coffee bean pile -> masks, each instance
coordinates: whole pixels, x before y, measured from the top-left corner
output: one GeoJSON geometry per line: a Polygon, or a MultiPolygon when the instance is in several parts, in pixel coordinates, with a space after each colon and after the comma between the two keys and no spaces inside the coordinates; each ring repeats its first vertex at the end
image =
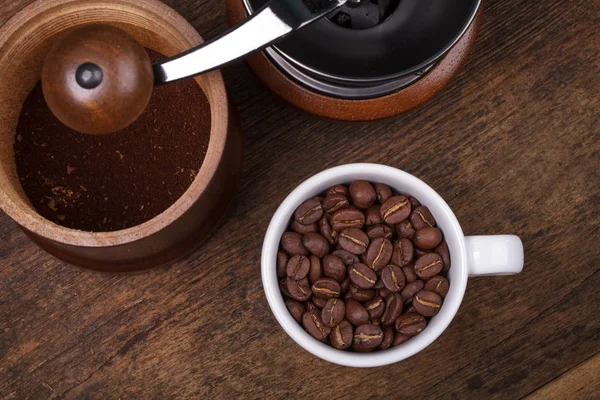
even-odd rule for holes
{"type": "Polygon", "coordinates": [[[320,196],[307,200],[298,207],[290,224],[290,230],[284,233],[281,240],[281,249],[277,255],[277,272],[287,308],[293,317],[313,337],[338,349],[365,352],[387,349],[405,342],[425,329],[430,319],[438,313],[449,288],[449,283],[445,276],[450,266],[449,250],[431,212],[416,199],[393,192],[387,185],[358,180],[347,187],[343,185],[333,186],[320,196]]]}

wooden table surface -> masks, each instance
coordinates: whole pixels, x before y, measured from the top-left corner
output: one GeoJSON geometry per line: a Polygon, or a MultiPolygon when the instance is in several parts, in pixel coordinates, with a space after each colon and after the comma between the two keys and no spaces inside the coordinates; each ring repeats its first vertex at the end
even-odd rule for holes
{"type": "MultiPolygon", "coordinates": [[[[488,0],[479,40],[466,68],[441,95],[412,112],[378,122],[349,124],[320,119],[289,106],[265,89],[243,63],[225,68],[224,75],[242,119],[246,156],[242,183],[224,225],[200,250],[170,266],[135,275],[111,275],[83,271],[58,261],[34,246],[5,214],[0,220],[0,399],[47,399],[294,398],[317,399],[358,398],[408,398],[509,399],[525,397],[571,399],[600,398],[600,243],[600,42],[599,0],[543,1],[517,0],[488,0]],[[431,346],[411,359],[385,368],[355,369],[339,367],[317,359],[296,345],[282,330],[268,308],[260,281],[260,254],[263,235],[278,204],[300,182],[323,169],[348,162],[378,162],[406,170],[427,182],[447,200],[468,234],[514,233],[524,241],[526,263],[521,276],[471,279],[461,309],[445,333],[431,346]]],[[[168,3],[186,17],[206,39],[227,28],[225,6],[222,0],[173,0],[168,3]]],[[[15,0],[0,4],[0,24],[29,1],[15,0]]]]}

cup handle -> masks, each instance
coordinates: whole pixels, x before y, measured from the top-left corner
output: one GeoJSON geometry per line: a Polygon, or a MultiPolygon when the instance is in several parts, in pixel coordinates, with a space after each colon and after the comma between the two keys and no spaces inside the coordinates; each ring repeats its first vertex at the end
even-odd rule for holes
{"type": "Polygon", "coordinates": [[[522,271],[524,263],[524,251],[522,242],[519,237],[512,235],[494,235],[492,236],[469,236],[465,237],[467,256],[467,264],[470,277],[483,276],[493,276],[518,274],[522,271]]]}

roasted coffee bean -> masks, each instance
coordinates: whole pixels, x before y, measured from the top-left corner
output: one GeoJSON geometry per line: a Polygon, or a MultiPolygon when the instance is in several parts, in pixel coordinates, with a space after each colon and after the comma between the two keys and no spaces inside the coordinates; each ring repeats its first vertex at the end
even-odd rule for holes
{"type": "Polygon", "coordinates": [[[418,207],[422,205],[421,204],[415,197],[409,196],[409,200],[413,209],[414,209],[418,207]]]}
{"type": "Polygon", "coordinates": [[[399,223],[403,221],[409,217],[411,212],[411,206],[409,200],[404,196],[393,196],[384,203],[381,208],[381,215],[385,222],[390,225],[399,223]]]}
{"type": "Polygon", "coordinates": [[[311,336],[320,341],[325,339],[329,335],[331,331],[330,327],[325,326],[321,318],[321,311],[316,309],[305,312],[302,318],[303,326],[311,336]]]}
{"type": "Polygon", "coordinates": [[[383,328],[383,338],[382,342],[378,347],[379,350],[385,350],[391,347],[394,341],[395,336],[396,332],[395,327],[392,325],[383,328]]]}
{"type": "Polygon", "coordinates": [[[306,201],[301,204],[296,210],[294,216],[296,221],[301,224],[305,225],[309,225],[315,223],[319,221],[323,215],[323,210],[321,202],[319,199],[314,198],[306,201]]]}
{"type": "Polygon", "coordinates": [[[380,183],[376,183],[374,186],[377,198],[377,199],[381,205],[382,204],[388,199],[392,196],[392,192],[389,186],[380,183]]]}
{"type": "Polygon", "coordinates": [[[318,297],[313,294],[312,301],[313,304],[319,309],[323,309],[323,308],[328,300],[323,298],[318,297]]]}
{"type": "Polygon", "coordinates": [[[416,311],[420,314],[427,317],[431,317],[436,315],[440,311],[442,303],[442,298],[436,293],[431,291],[425,290],[421,290],[414,296],[413,301],[413,305],[416,311]]]}
{"type": "Polygon", "coordinates": [[[325,237],[318,233],[311,233],[304,234],[303,240],[303,244],[305,248],[318,257],[322,258],[329,253],[329,244],[325,237]]]}
{"type": "Polygon", "coordinates": [[[418,278],[414,270],[414,264],[410,264],[404,267],[402,267],[402,270],[406,279],[407,284],[415,282],[418,278]]]}
{"type": "Polygon", "coordinates": [[[401,334],[398,332],[396,332],[392,346],[397,346],[409,340],[412,336],[405,335],[401,334]]]}
{"type": "Polygon", "coordinates": [[[349,321],[345,320],[340,323],[340,324],[333,328],[331,332],[329,337],[331,345],[336,349],[341,350],[348,349],[352,344],[354,333],[353,327],[349,321]]]}
{"type": "Polygon", "coordinates": [[[374,184],[364,181],[356,181],[348,187],[339,185],[329,188],[325,193],[307,200],[296,210],[289,229],[282,237],[281,244],[282,249],[277,255],[277,273],[281,280],[279,285],[291,314],[312,336],[337,349],[364,352],[376,349],[385,350],[403,343],[426,327],[428,318],[437,315],[449,290],[449,283],[445,276],[438,275],[450,268],[450,256],[447,245],[429,210],[413,197],[400,194],[384,184],[374,184]]]}
{"type": "Polygon", "coordinates": [[[349,277],[346,277],[346,279],[344,279],[340,285],[341,287],[341,292],[345,294],[346,293],[349,291],[349,288],[351,284],[351,281],[349,277]]]}
{"type": "Polygon", "coordinates": [[[302,316],[306,310],[303,304],[294,300],[290,299],[286,299],[285,304],[288,310],[292,316],[296,321],[300,323],[302,319],[302,316]]]}
{"type": "Polygon", "coordinates": [[[412,242],[408,239],[400,239],[394,242],[393,247],[393,251],[391,261],[394,264],[403,267],[409,264],[413,261],[414,253],[414,247],[412,242]]]}
{"type": "Polygon", "coordinates": [[[350,207],[350,203],[348,199],[345,195],[335,193],[333,194],[328,194],[325,198],[323,202],[323,208],[325,212],[332,214],[341,209],[350,207]]]}
{"type": "Polygon", "coordinates": [[[356,228],[350,228],[341,231],[339,235],[338,241],[341,247],[345,250],[353,254],[359,255],[365,253],[369,244],[369,239],[367,235],[361,230],[356,228]]]}
{"type": "Polygon", "coordinates": [[[302,302],[306,301],[311,298],[313,293],[306,278],[299,281],[287,278],[285,284],[288,293],[291,298],[297,301],[302,302]]]}
{"type": "Polygon", "coordinates": [[[435,248],[441,243],[442,239],[442,234],[440,230],[434,227],[428,227],[417,230],[413,239],[414,245],[421,249],[430,250],[435,248]]]}
{"type": "Polygon", "coordinates": [[[360,211],[354,208],[348,208],[337,211],[333,214],[331,222],[333,230],[340,232],[345,229],[354,228],[360,229],[364,226],[365,222],[365,215],[360,211]]]}
{"type": "Polygon", "coordinates": [[[435,219],[428,208],[423,206],[420,206],[415,208],[410,217],[410,220],[414,228],[418,230],[427,227],[435,227],[436,223],[435,219]]]}
{"type": "Polygon", "coordinates": [[[332,245],[337,243],[337,239],[338,233],[334,231],[332,227],[328,217],[326,216],[325,216],[320,220],[319,225],[319,230],[322,235],[326,238],[328,242],[332,245]]]}
{"type": "Polygon", "coordinates": [[[337,298],[340,296],[341,292],[340,284],[335,280],[331,278],[321,278],[315,282],[312,286],[312,292],[318,297],[328,299],[333,298],[337,298]]]}
{"type": "Polygon", "coordinates": [[[301,224],[294,220],[290,225],[290,227],[293,231],[304,235],[304,234],[312,232],[318,232],[318,227],[317,223],[306,225],[301,224]]]}
{"type": "Polygon", "coordinates": [[[381,216],[380,210],[382,205],[376,204],[367,209],[365,212],[365,225],[370,226],[383,223],[384,222],[381,216]]]}
{"type": "Polygon", "coordinates": [[[397,293],[404,289],[406,282],[404,274],[401,268],[395,265],[387,265],[381,272],[381,279],[385,287],[393,293],[397,293]]]}
{"type": "Polygon", "coordinates": [[[377,195],[374,188],[369,182],[362,180],[357,180],[352,183],[349,188],[350,196],[354,205],[355,206],[360,209],[366,209],[372,206],[377,199],[377,195]]]}
{"type": "Polygon", "coordinates": [[[291,296],[287,288],[287,282],[288,278],[286,277],[279,280],[279,284],[280,290],[285,297],[290,297],[291,299],[291,296]]]}
{"type": "Polygon", "coordinates": [[[415,273],[422,279],[428,279],[434,276],[439,274],[442,270],[443,266],[443,262],[439,254],[433,253],[428,253],[417,259],[415,263],[415,273]]]}
{"type": "Polygon", "coordinates": [[[322,313],[322,319],[325,325],[333,328],[344,320],[345,314],[345,304],[343,300],[337,299],[331,299],[326,302],[323,308],[322,313]]]}
{"type": "Polygon", "coordinates": [[[394,293],[386,298],[386,306],[383,314],[381,318],[381,322],[383,326],[392,325],[397,318],[401,315],[403,307],[403,299],[398,293],[394,293]]]}
{"type": "Polygon", "coordinates": [[[378,295],[385,299],[390,295],[393,293],[387,289],[385,287],[378,290],[378,295]]]}
{"type": "Polygon", "coordinates": [[[332,278],[339,282],[343,282],[347,275],[347,269],[345,265],[341,259],[335,255],[329,254],[324,257],[322,262],[323,272],[325,276],[332,278]]]}
{"type": "Polygon", "coordinates": [[[343,195],[347,197],[349,196],[349,192],[347,187],[342,185],[335,185],[330,188],[325,192],[325,196],[329,195],[330,194],[339,194],[343,195]]]}
{"type": "Polygon", "coordinates": [[[291,257],[287,264],[286,271],[288,277],[294,280],[298,281],[304,279],[308,274],[310,270],[310,261],[307,257],[300,255],[296,255],[291,257]]]}
{"type": "Polygon", "coordinates": [[[332,255],[334,255],[340,258],[345,265],[352,265],[360,262],[360,261],[359,257],[345,250],[339,249],[341,250],[336,250],[332,252],[332,255]]]}
{"type": "Polygon", "coordinates": [[[405,220],[396,225],[396,230],[399,238],[402,238],[411,239],[415,236],[416,231],[409,220],[405,220]]]}
{"type": "Polygon", "coordinates": [[[374,298],[364,303],[365,308],[369,314],[369,318],[372,320],[379,318],[382,316],[385,309],[385,303],[384,299],[380,296],[375,296],[374,298]]]}
{"type": "Polygon", "coordinates": [[[450,256],[448,246],[446,242],[442,241],[434,250],[434,252],[440,255],[442,259],[444,265],[443,267],[443,271],[447,271],[449,270],[451,265],[450,262],[450,256]]]}
{"type": "Polygon", "coordinates": [[[372,240],[379,237],[388,239],[388,240],[392,238],[393,234],[393,230],[389,225],[385,224],[376,224],[378,225],[369,226],[366,230],[367,236],[372,240]]]}
{"type": "Polygon", "coordinates": [[[349,293],[351,294],[353,299],[358,301],[361,302],[365,302],[372,299],[375,295],[375,290],[373,289],[366,289],[360,288],[357,286],[353,284],[351,284],[349,289],[349,293]]]}
{"type": "Polygon", "coordinates": [[[321,261],[317,256],[313,255],[311,255],[309,259],[310,261],[310,270],[308,274],[308,278],[310,283],[312,284],[322,277],[323,275],[322,265],[321,261]]]}
{"type": "Polygon", "coordinates": [[[287,263],[289,259],[288,255],[284,252],[281,252],[281,251],[277,253],[277,274],[278,278],[282,278],[286,276],[286,271],[287,263]]]}
{"type": "Polygon", "coordinates": [[[435,292],[443,298],[445,298],[449,290],[449,283],[447,279],[438,275],[433,277],[426,282],[425,281],[424,289],[430,291],[435,292]]]}
{"type": "Polygon", "coordinates": [[[410,336],[414,336],[418,334],[424,330],[427,324],[425,319],[422,315],[415,313],[406,313],[398,318],[395,323],[395,327],[398,332],[403,335],[410,336]]]}
{"type": "Polygon", "coordinates": [[[420,280],[417,280],[417,281],[407,284],[403,290],[401,291],[401,295],[403,300],[405,304],[412,304],[413,298],[415,294],[422,290],[424,286],[424,282],[420,280]]]}
{"type": "Polygon", "coordinates": [[[302,235],[296,232],[285,232],[282,237],[281,244],[284,250],[291,256],[296,255],[301,255],[308,256],[309,254],[308,250],[303,246],[302,241],[302,235]]]}
{"type": "Polygon", "coordinates": [[[358,352],[367,352],[372,351],[378,347],[382,343],[383,339],[383,333],[380,327],[370,324],[366,324],[359,326],[355,329],[353,342],[352,349],[358,352]]]}
{"type": "Polygon", "coordinates": [[[353,299],[347,299],[345,305],[345,315],[347,320],[355,326],[362,325],[368,323],[369,319],[369,315],[367,311],[364,306],[357,301],[353,299]]]}
{"type": "Polygon", "coordinates": [[[393,245],[388,239],[384,238],[375,238],[370,244],[365,255],[365,260],[367,265],[372,269],[376,271],[379,271],[387,265],[390,261],[392,257],[393,251],[393,245]]]}
{"type": "Polygon", "coordinates": [[[349,276],[353,284],[363,289],[370,289],[374,287],[377,280],[377,274],[371,269],[366,265],[361,263],[357,263],[349,268],[349,276]]]}
{"type": "Polygon", "coordinates": [[[426,250],[415,247],[414,250],[414,257],[418,259],[419,258],[427,254],[431,253],[431,251],[426,250]]]}

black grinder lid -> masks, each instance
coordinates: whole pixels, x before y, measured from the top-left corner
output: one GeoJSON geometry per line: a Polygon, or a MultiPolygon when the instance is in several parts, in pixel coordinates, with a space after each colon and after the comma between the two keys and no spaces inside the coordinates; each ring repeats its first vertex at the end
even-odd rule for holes
{"type": "MultiPolygon", "coordinates": [[[[289,36],[273,47],[289,62],[310,73],[337,82],[343,81],[354,84],[390,81],[426,68],[443,56],[460,38],[472,21],[482,0],[363,0],[358,4],[348,3],[328,16],[289,36]]],[[[266,4],[269,0],[241,0],[251,13],[266,4]]]]}

